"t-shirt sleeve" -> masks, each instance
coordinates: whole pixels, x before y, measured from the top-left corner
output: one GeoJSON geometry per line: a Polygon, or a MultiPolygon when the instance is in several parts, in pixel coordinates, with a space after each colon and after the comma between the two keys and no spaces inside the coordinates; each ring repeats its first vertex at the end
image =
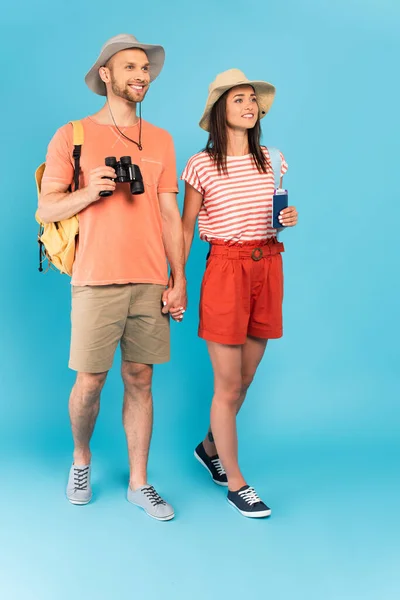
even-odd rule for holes
{"type": "Polygon", "coordinates": [[[72,126],[68,124],[57,130],[49,144],[46,157],[46,166],[43,176],[43,180],[63,183],[69,185],[72,183],[74,175],[74,166],[72,154],[72,126]]]}
{"type": "Polygon", "coordinates": [[[282,160],[281,165],[281,177],[283,177],[286,173],[288,170],[288,165],[282,152],[280,152],[281,160],[282,160]]]}
{"type": "Polygon", "coordinates": [[[176,160],[175,150],[173,140],[171,135],[167,133],[166,142],[166,146],[163,163],[163,169],[160,176],[157,189],[158,193],[178,193],[179,191],[177,179],[176,160]]]}
{"type": "Polygon", "coordinates": [[[201,184],[200,178],[196,168],[195,161],[195,157],[191,157],[185,167],[181,176],[181,179],[189,184],[196,190],[204,196],[204,189],[201,184]]]}

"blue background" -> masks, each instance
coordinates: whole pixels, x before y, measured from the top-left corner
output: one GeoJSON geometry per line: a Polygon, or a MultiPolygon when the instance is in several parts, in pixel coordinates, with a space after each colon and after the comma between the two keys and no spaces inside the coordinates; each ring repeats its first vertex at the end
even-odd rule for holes
{"type": "Polygon", "coordinates": [[[400,7],[395,0],[218,1],[125,3],[27,0],[1,8],[1,104],[2,234],[0,238],[1,275],[0,488],[0,596],[6,600],[49,600],[138,597],[182,599],[254,597],[295,600],[393,600],[399,597],[399,424],[399,260],[398,241],[399,79],[398,74],[400,7]],[[145,99],[144,117],[174,135],[180,172],[189,156],[203,147],[207,136],[198,127],[210,82],[220,70],[240,67],[250,78],[269,80],[277,86],[276,104],[263,122],[264,142],[282,149],[291,167],[285,182],[301,216],[298,228],[285,232],[285,338],[271,343],[239,420],[242,466],[249,479],[273,508],[271,520],[248,522],[232,510],[192,457],[193,449],[205,432],[212,389],[212,374],[204,343],[197,338],[197,305],[206,247],[196,240],[188,267],[190,306],[184,323],[173,327],[173,362],[155,370],[155,423],[149,478],[176,508],[178,518],[169,524],[154,522],[125,502],[128,469],[121,419],[122,390],[117,357],[102,398],[102,408],[93,441],[95,502],[83,509],[68,505],[63,493],[72,454],[66,401],[75,376],[67,368],[69,337],[69,280],[57,273],[38,274],[33,171],[44,158],[49,139],[60,125],[95,112],[103,102],[86,88],[83,79],[106,39],[120,32],[134,33],[142,42],[164,44],[167,55],[165,69],[145,99]]]}

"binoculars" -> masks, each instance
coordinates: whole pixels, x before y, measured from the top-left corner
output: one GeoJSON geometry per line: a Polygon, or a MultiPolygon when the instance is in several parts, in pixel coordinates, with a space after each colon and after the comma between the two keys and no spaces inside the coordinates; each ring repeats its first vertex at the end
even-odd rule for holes
{"type": "MultiPolygon", "coordinates": [[[[116,157],[107,157],[105,160],[105,165],[113,168],[116,173],[116,177],[114,180],[118,183],[130,183],[130,190],[132,195],[144,194],[144,186],[141,172],[138,165],[132,164],[130,156],[122,156],[118,162],[116,157]]],[[[101,191],[99,195],[102,197],[107,197],[112,195],[113,191],[101,191]]]]}

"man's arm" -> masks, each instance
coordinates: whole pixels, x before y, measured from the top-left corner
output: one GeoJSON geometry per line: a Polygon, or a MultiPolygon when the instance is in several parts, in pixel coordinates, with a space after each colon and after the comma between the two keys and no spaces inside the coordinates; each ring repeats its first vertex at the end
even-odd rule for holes
{"type": "Polygon", "coordinates": [[[72,193],[68,191],[69,185],[59,182],[43,180],[39,199],[38,210],[40,219],[45,223],[55,222],[70,218],[80,212],[93,202],[100,199],[100,191],[105,190],[115,191],[116,183],[110,179],[102,179],[105,177],[115,177],[115,171],[110,167],[103,166],[92,170],[90,173],[88,186],[72,193]]]}
{"type": "Polygon", "coordinates": [[[186,295],[186,281],[184,269],[184,246],[182,224],[175,193],[164,192],[158,194],[160,209],[162,220],[162,233],[165,252],[170,265],[173,282],[173,287],[168,289],[164,294],[163,301],[166,303],[163,309],[164,314],[168,312],[172,309],[186,309],[187,300],[186,295]]]}

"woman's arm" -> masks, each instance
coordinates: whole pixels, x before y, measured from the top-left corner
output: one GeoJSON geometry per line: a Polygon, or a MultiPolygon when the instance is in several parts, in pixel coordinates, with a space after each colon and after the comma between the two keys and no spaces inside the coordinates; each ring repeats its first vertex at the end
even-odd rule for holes
{"type": "Polygon", "coordinates": [[[196,221],[203,201],[203,197],[201,193],[194,189],[191,185],[186,182],[185,185],[185,192],[184,205],[182,219],[184,239],[185,259],[185,263],[187,262],[193,240],[196,221]]]}

